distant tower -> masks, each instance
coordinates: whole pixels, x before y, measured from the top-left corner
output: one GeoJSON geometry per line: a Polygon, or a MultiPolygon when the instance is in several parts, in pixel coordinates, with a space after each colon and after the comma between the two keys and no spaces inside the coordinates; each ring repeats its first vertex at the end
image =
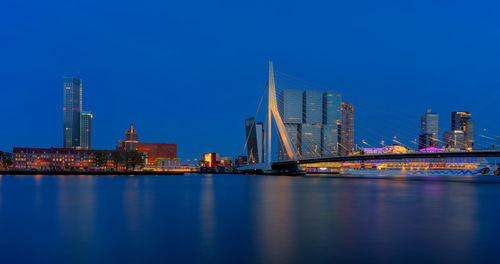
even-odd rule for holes
{"type": "Polygon", "coordinates": [[[125,150],[128,151],[133,150],[137,150],[138,140],[138,135],[137,130],[136,130],[133,128],[133,124],[131,124],[129,129],[127,131],[126,129],[125,140],[125,150]]]}
{"type": "Polygon", "coordinates": [[[354,110],[352,104],[348,102],[342,102],[341,107],[342,121],[339,127],[339,155],[343,156],[347,155],[353,151],[354,147],[354,110]]]}
{"type": "Polygon", "coordinates": [[[81,112],[80,123],[80,145],[81,149],[91,149],[91,134],[92,124],[91,126],[93,116],[90,111],[83,111],[81,112]]]}
{"type": "Polygon", "coordinates": [[[70,77],[64,77],[63,80],[64,97],[63,98],[63,144],[64,148],[75,148],[80,147],[80,118],[82,107],[82,81],[80,78],[70,77]]]}
{"type": "Polygon", "coordinates": [[[474,137],[475,131],[475,122],[471,119],[471,115],[469,112],[461,111],[455,111],[451,113],[451,130],[453,131],[460,130],[464,132],[464,139],[463,144],[465,149],[473,149],[475,141],[474,137]]]}
{"type": "Polygon", "coordinates": [[[422,149],[432,147],[436,148],[439,147],[438,136],[439,131],[438,124],[439,120],[438,119],[438,114],[432,112],[431,109],[427,109],[427,111],[421,118],[421,133],[419,136],[419,149],[422,149]]]}

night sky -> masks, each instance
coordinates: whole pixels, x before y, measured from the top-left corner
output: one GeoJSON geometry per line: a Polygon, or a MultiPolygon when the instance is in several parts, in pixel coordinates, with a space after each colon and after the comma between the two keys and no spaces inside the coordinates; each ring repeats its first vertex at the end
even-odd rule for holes
{"type": "Polygon", "coordinates": [[[500,4],[495,1],[279,1],[72,1],[35,1],[3,0],[0,6],[0,150],[11,151],[13,146],[62,147],[62,77],[79,74],[83,80],[83,109],[93,111],[93,148],[112,149],[130,123],[134,123],[142,142],[178,143],[179,156],[184,159],[199,158],[203,152],[219,152],[223,157],[240,155],[244,141],[244,119],[253,115],[266,82],[268,60],[273,60],[277,70],[342,92],[344,99],[354,104],[356,119],[356,139],[374,142],[379,139],[378,134],[391,136],[400,130],[400,137],[418,137],[421,114],[429,107],[440,114],[440,130],[449,129],[450,112],[454,110],[471,111],[479,130],[487,127],[489,135],[500,135],[498,103],[500,92],[500,4]]]}

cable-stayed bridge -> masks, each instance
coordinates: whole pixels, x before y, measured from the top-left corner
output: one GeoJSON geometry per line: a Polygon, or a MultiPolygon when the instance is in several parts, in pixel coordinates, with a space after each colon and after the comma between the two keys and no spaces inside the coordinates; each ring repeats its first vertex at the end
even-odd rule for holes
{"type": "MultiPolygon", "coordinates": [[[[383,160],[466,158],[492,158],[500,157],[500,149],[496,149],[500,144],[500,137],[490,133],[485,129],[477,131],[474,150],[470,147],[467,151],[452,149],[434,151],[420,152],[416,150],[418,145],[417,140],[412,138],[417,132],[410,128],[406,128],[401,124],[418,122],[418,120],[403,115],[400,110],[392,111],[401,113],[392,120],[399,125],[390,131],[397,135],[391,136],[385,135],[381,131],[360,126],[356,126],[356,132],[363,135],[359,142],[362,146],[354,147],[353,142],[345,142],[340,140],[337,129],[341,116],[340,110],[327,105],[335,102],[335,96],[341,97],[335,92],[316,92],[312,89],[320,89],[325,90],[325,88],[313,83],[301,80],[288,74],[278,73],[285,81],[277,85],[272,62],[269,62],[269,68],[267,84],[256,113],[248,130],[255,130],[260,107],[267,96],[267,111],[264,124],[259,127],[259,133],[262,137],[258,152],[249,151],[249,156],[252,164],[240,167],[240,171],[259,171],[268,172],[293,173],[301,170],[301,165],[334,162],[359,162],[383,160]],[[393,145],[404,148],[405,152],[393,153],[365,153],[365,149],[378,147],[383,148],[393,145]],[[300,93],[304,92],[303,100],[296,102],[293,109],[286,109],[287,105],[283,103],[287,95],[295,92],[300,93]],[[273,142],[277,142],[278,151],[273,160],[273,142]],[[322,102],[308,98],[319,98],[324,97],[322,102]],[[294,121],[299,119],[304,121],[294,121]]],[[[250,147],[250,135],[247,130],[247,136],[243,152],[250,147]]],[[[444,144],[437,136],[432,136],[432,140],[444,144]]],[[[354,133],[354,131],[345,130],[341,133],[354,133]]],[[[389,108],[385,104],[382,109],[389,108]]]]}

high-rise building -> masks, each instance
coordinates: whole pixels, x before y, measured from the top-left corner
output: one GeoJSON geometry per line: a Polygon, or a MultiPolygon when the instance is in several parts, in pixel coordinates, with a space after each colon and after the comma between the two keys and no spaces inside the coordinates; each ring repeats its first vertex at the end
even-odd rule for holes
{"type": "Polygon", "coordinates": [[[283,120],[283,123],[288,124],[302,124],[303,112],[303,92],[299,90],[289,89],[285,89],[279,93],[278,104],[278,108],[283,120]]]}
{"type": "MultiPolygon", "coordinates": [[[[285,89],[280,92],[278,98],[278,110],[283,120],[284,125],[288,133],[290,142],[296,153],[300,155],[301,152],[300,147],[300,134],[301,126],[303,119],[303,92],[299,90],[291,89],[285,89]]],[[[286,156],[285,154],[286,152],[280,137],[279,142],[278,158],[282,159],[286,156]]]]}
{"type": "Polygon", "coordinates": [[[125,151],[137,150],[138,142],[138,131],[133,128],[133,124],[131,124],[129,129],[127,130],[126,131],[125,135],[125,139],[124,143],[125,151]]]}
{"type": "Polygon", "coordinates": [[[63,144],[64,148],[75,148],[80,147],[80,117],[82,109],[82,81],[80,78],[70,77],[64,77],[63,80],[64,97],[63,100],[63,144]]]}
{"type": "MultiPolygon", "coordinates": [[[[342,122],[341,103],[341,93],[332,91],[322,92],[311,90],[302,91],[286,89],[279,93],[278,108],[294,149],[299,156],[304,157],[316,157],[326,155],[331,156],[338,154],[339,127],[342,122]]],[[[285,158],[283,145],[280,141],[279,150],[279,158],[285,158]]]]}
{"type": "Polygon", "coordinates": [[[323,110],[323,93],[315,90],[307,90],[303,92],[303,122],[301,126],[300,142],[301,152],[301,156],[304,158],[309,158],[321,156],[322,150],[322,146],[321,142],[322,138],[323,110]]]}
{"type": "Polygon", "coordinates": [[[422,149],[432,147],[436,148],[439,147],[438,136],[439,131],[438,124],[439,120],[438,118],[438,114],[432,112],[431,109],[427,109],[427,111],[421,118],[421,133],[419,136],[419,149],[422,149]]]}
{"type": "Polygon", "coordinates": [[[247,139],[246,144],[247,151],[250,163],[260,163],[264,162],[263,157],[264,159],[264,130],[262,122],[256,122],[254,117],[245,120],[246,134],[247,139]]]}
{"type": "Polygon", "coordinates": [[[461,111],[455,111],[451,113],[451,131],[460,130],[464,132],[464,139],[463,143],[465,149],[473,149],[475,141],[475,122],[471,119],[471,115],[469,112],[461,111]]]}
{"type": "Polygon", "coordinates": [[[464,150],[465,148],[465,135],[464,131],[460,130],[454,130],[452,131],[447,131],[443,133],[443,147],[446,148],[457,149],[464,150]]]}
{"type": "Polygon", "coordinates": [[[300,138],[301,146],[301,154],[302,158],[310,158],[317,157],[321,156],[322,151],[321,146],[322,124],[310,124],[304,123],[301,127],[301,140],[300,138]]]}
{"type": "Polygon", "coordinates": [[[342,120],[339,126],[339,155],[347,155],[353,151],[354,147],[354,110],[352,104],[348,102],[342,102],[341,106],[342,120]]]}
{"type": "Polygon", "coordinates": [[[341,112],[341,103],[342,101],[341,92],[329,91],[323,94],[323,116],[322,139],[322,155],[329,156],[338,155],[338,127],[341,122],[342,117],[341,112]]]}
{"type": "Polygon", "coordinates": [[[91,149],[91,134],[92,124],[91,126],[93,116],[92,115],[90,111],[83,111],[81,112],[80,121],[80,148],[83,149],[91,149]]]}
{"type": "Polygon", "coordinates": [[[303,92],[303,118],[302,123],[307,124],[323,124],[323,95],[321,92],[313,90],[307,90],[303,92]]]}

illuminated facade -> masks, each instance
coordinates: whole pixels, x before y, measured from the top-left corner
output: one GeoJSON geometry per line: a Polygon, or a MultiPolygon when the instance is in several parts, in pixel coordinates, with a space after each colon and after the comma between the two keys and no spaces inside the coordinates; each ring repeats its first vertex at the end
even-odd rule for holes
{"type": "Polygon", "coordinates": [[[461,111],[455,111],[451,113],[451,131],[460,130],[464,132],[464,138],[463,143],[465,149],[473,149],[475,141],[475,122],[471,119],[471,115],[469,112],[461,111]]]}
{"type": "Polygon", "coordinates": [[[204,153],[203,156],[202,164],[201,165],[202,167],[215,168],[216,164],[217,166],[217,162],[219,159],[219,154],[217,153],[204,153]]]}
{"type": "Polygon", "coordinates": [[[92,119],[93,117],[90,111],[83,111],[81,112],[80,121],[80,145],[81,149],[91,149],[91,139],[92,119]]]}
{"type": "Polygon", "coordinates": [[[177,160],[177,144],[161,143],[151,143],[139,142],[138,132],[133,126],[133,124],[131,124],[129,129],[125,132],[125,140],[119,140],[118,143],[117,150],[124,152],[129,151],[138,151],[144,159],[145,165],[150,166],[157,164],[157,161],[162,159],[169,160],[177,160]]]}
{"type": "Polygon", "coordinates": [[[148,165],[154,165],[158,160],[163,159],[177,159],[177,144],[155,143],[148,143],[138,142],[137,145],[137,151],[144,154],[145,158],[145,163],[148,165]]]}
{"type": "Polygon", "coordinates": [[[453,149],[464,150],[466,149],[465,142],[465,135],[464,131],[460,130],[455,130],[451,131],[447,131],[443,133],[443,147],[449,149],[453,149]]]}
{"type": "Polygon", "coordinates": [[[64,97],[63,98],[63,144],[64,148],[75,148],[80,147],[80,116],[82,108],[82,81],[80,78],[70,77],[64,77],[63,80],[64,97]]]}
{"type": "MultiPolygon", "coordinates": [[[[54,170],[90,170],[97,169],[97,167],[94,161],[94,156],[97,151],[91,150],[85,150],[66,148],[52,148],[48,149],[40,148],[14,148],[12,156],[15,169],[54,170]]],[[[111,169],[115,167],[114,166],[111,156],[112,151],[108,150],[99,150],[107,155],[107,161],[105,165],[98,169],[111,169]]]]}
{"type": "Polygon", "coordinates": [[[131,124],[129,129],[125,131],[127,132],[125,133],[124,150],[126,151],[137,150],[138,144],[138,134],[137,130],[134,129],[133,124],[131,124]]]}
{"type": "Polygon", "coordinates": [[[348,102],[342,102],[341,107],[342,121],[339,127],[339,131],[338,135],[339,141],[339,155],[344,156],[342,155],[347,155],[353,152],[354,148],[354,110],[352,104],[348,102]]]}

